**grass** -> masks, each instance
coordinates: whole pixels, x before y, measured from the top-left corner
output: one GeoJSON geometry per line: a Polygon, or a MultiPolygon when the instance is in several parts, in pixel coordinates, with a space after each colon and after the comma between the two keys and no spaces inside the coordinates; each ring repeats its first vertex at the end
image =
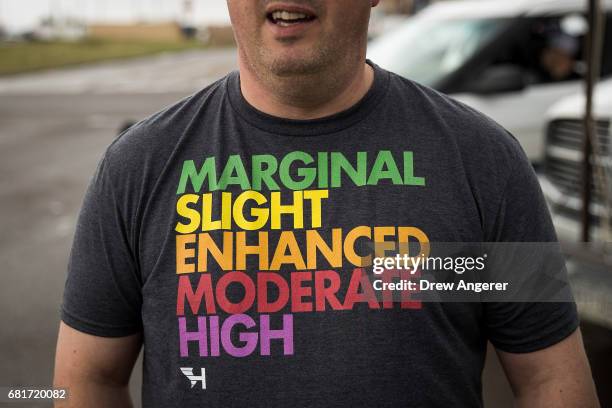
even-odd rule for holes
{"type": "Polygon", "coordinates": [[[201,43],[194,41],[161,42],[141,41],[126,41],[87,39],[76,42],[34,42],[12,43],[0,43],[0,75],[7,75],[38,70],[63,67],[72,65],[132,57],[156,54],[164,52],[172,52],[204,47],[201,43]]]}

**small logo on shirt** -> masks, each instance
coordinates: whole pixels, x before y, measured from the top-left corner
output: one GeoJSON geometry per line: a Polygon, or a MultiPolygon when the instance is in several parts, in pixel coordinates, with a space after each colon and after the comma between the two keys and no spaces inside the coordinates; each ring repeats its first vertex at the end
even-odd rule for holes
{"type": "Polygon", "coordinates": [[[202,385],[202,389],[206,389],[206,387],[205,368],[201,368],[201,372],[200,375],[195,375],[194,372],[194,368],[188,367],[181,367],[180,369],[181,371],[187,378],[191,383],[192,390],[199,381],[202,385]]]}

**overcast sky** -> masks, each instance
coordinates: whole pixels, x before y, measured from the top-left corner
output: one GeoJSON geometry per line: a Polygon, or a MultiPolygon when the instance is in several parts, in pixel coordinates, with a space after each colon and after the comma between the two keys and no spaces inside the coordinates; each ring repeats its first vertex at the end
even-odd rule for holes
{"type": "MultiPolygon", "coordinates": [[[[0,0],[0,24],[12,31],[22,31],[31,28],[43,17],[51,15],[62,17],[77,17],[89,21],[103,21],[124,22],[138,20],[161,20],[178,19],[183,16],[183,5],[185,0],[0,0]]],[[[193,4],[193,16],[196,22],[203,23],[218,23],[230,21],[227,13],[225,0],[191,0],[193,4]]]]}

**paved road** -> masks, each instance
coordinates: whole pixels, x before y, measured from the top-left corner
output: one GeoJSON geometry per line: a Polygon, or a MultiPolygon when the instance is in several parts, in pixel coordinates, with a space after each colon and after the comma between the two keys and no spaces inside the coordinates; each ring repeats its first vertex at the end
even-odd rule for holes
{"type": "Polygon", "coordinates": [[[103,151],[113,138],[121,122],[126,118],[142,118],[184,95],[135,95],[0,95],[0,232],[0,265],[3,281],[0,287],[0,320],[3,334],[0,339],[0,385],[31,384],[42,385],[50,383],[53,362],[52,358],[58,321],[58,309],[65,276],[65,268],[76,217],[86,185],[103,151]]]}
{"type": "MultiPolygon", "coordinates": [[[[3,275],[0,290],[0,323],[3,331],[0,337],[0,386],[17,385],[49,385],[52,377],[54,346],[59,318],[58,312],[65,276],[65,268],[77,213],[88,181],[101,154],[114,137],[121,123],[127,119],[140,119],[212,82],[236,65],[234,51],[215,51],[193,52],[47,72],[0,79],[0,267],[3,275]]],[[[489,358],[484,380],[487,406],[501,408],[510,406],[510,393],[496,358],[489,358]]],[[[133,389],[137,390],[140,377],[138,373],[133,380],[133,389]]]]}
{"type": "Polygon", "coordinates": [[[220,73],[234,67],[236,58],[233,50],[221,49],[208,51],[191,51],[178,54],[162,54],[158,56],[132,59],[119,62],[100,63],[91,66],[48,71],[44,73],[38,73],[0,78],[0,94],[63,94],[111,95],[122,94],[171,94],[175,93],[188,94],[217,79],[220,73]]]}
{"type": "MultiPolygon", "coordinates": [[[[105,147],[111,142],[121,124],[127,119],[140,119],[205,86],[236,66],[235,53],[230,51],[190,52],[176,55],[139,59],[0,79],[0,269],[3,275],[0,290],[0,323],[2,330],[0,337],[0,385],[49,385],[52,377],[54,346],[59,318],[58,311],[65,278],[65,268],[76,218],[85,188],[105,147]]],[[[134,381],[136,386],[141,378],[138,374],[134,381]]]]}

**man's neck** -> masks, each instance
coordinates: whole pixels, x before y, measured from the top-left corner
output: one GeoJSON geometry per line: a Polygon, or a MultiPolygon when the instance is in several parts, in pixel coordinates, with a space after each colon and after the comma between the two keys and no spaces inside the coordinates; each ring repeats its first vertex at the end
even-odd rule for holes
{"type": "Polygon", "coordinates": [[[239,58],[241,92],[248,103],[259,110],[270,115],[289,119],[304,120],[326,117],[350,108],[365,96],[372,85],[374,78],[374,69],[366,63],[360,63],[347,71],[347,76],[336,71],[335,74],[292,77],[276,77],[260,78],[243,60],[239,58]]]}

